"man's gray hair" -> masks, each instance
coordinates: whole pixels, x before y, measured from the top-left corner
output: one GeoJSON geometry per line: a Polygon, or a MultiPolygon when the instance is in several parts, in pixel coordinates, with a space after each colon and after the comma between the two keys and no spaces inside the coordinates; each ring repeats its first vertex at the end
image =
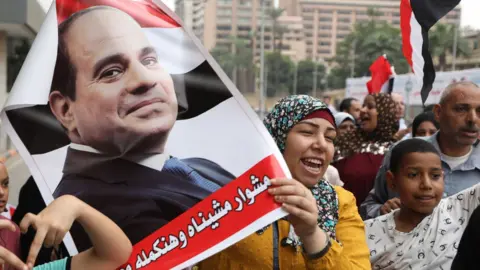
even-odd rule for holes
{"type": "Polygon", "coordinates": [[[458,82],[454,82],[448,85],[444,90],[441,95],[440,99],[439,104],[444,104],[445,102],[448,98],[453,90],[459,87],[471,87],[478,88],[480,87],[476,84],[470,81],[460,81],[458,82]]]}

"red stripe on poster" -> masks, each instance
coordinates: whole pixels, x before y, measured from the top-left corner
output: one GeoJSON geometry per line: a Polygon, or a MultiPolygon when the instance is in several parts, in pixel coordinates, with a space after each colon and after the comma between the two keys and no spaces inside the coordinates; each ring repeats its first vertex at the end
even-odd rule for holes
{"type": "Polygon", "coordinates": [[[134,246],[132,254],[128,262],[118,269],[126,270],[143,269],[170,269],[198,255],[226,239],[270,212],[280,207],[267,192],[271,179],[285,176],[276,158],[272,155],[259,162],[242,175],[193,207],[134,246]]]}
{"type": "Polygon", "coordinates": [[[402,45],[403,49],[403,53],[408,63],[413,71],[412,53],[413,51],[411,41],[411,27],[410,23],[411,21],[411,17],[413,14],[410,3],[410,0],[402,0],[400,5],[401,23],[402,45]]]}
{"type": "Polygon", "coordinates": [[[150,0],[133,1],[131,0],[56,0],[57,18],[59,24],[62,22],[74,13],[93,6],[101,5],[114,7],[125,12],[134,18],[142,27],[151,28],[178,28],[180,25],[150,0]]]}

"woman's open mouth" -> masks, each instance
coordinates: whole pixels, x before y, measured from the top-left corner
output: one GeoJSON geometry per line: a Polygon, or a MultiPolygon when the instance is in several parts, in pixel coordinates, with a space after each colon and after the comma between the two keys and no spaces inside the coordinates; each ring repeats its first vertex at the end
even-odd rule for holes
{"type": "Polygon", "coordinates": [[[321,159],[311,158],[303,158],[305,159],[301,159],[301,163],[303,164],[305,169],[312,174],[313,174],[317,175],[321,173],[323,165],[323,161],[321,159]]]}

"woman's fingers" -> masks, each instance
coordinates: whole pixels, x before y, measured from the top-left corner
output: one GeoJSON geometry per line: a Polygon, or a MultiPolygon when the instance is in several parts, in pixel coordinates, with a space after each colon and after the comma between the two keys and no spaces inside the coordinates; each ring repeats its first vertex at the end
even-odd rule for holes
{"type": "Polygon", "coordinates": [[[27,213],[21,221],[19,226],[22,233],[26,233],[31,225],[35,223],[36,217],[36,215],[29,213],[27,213]]]}
{"type": "Polygon", "coordinates": [[[68,231],[59,231],[56,235],[56,236],[53,246],[58,248],[58,246],[62,243],[64,238],[68,231]]]}
{"type": "Polygon", "coordinates": [[[33,267],[39,252],[43,244],[43,243],[48,231],[48,228],[45,228],[41,227],[37,229],[37,232],[33,241],[30,248],[29,254],[27,258],[27,264],[29,267],[33,267]]]}
{"type": "Polygon", "coordinates": [[[313,213],[294,206],[294,205],[289,204],[286,203],[282,204],[282,208],[288,213],[296,217],[301,220],[306,224],[310,224],[311,221],[314,224],[316,224],[316,217],[313,213]]]}
{"type": "Polygon", "coordinates": [[[57,234],[58,234],[58,230],[52,229],[51,228],[49,229],[44,241],[44,246],[47,248],[53,247],[56,240],[57,234]]]}
{"type": "Polygon", "coordinates": [[[0,257],[5,263],[6,264],[14,267],[19,270],[26,270],[28,269],[27,265],[23,263],[20,259],[11,252],[8,250],[2,247],[0,247],[0,257]]]}
{"type": "Polygon", "coordinates": [[[275,200],[279,203],[287,204],[304,210],[308,212],[315,213],[318,211],[316,205],[307,197],[291,195],[289,196],[277,196],[279,195],[275,196],[275,200]]]}
{"type": "Polygon", "coordinates": [[[268,192],[272,195],[296,195],[300,196],[307,197],[311,196],[309,190],[300,183],[295,180],[291,179],[276,179],[272,180],[274,186],[269,189],[268,192]],[[274,181],[277,180],[279,181],[274,181]]]}
{"type": "Polygon", "coordinates": [[[7,229],[13,232],[17,231],[16,230],[16,228],[14,224],[10,220],[2,219],[0,221],[0,230],[7,229]]]}

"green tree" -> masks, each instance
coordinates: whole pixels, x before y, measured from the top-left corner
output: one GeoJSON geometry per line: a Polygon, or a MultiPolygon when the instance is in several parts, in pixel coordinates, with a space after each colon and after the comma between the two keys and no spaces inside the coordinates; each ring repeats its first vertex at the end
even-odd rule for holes
{"type": "Polygon", "coordinates": [[[254,59],[252,50],[250,45],[251,41],[249,40],[230,37],[231,46],[216,46],[211,52],[212,55],[222,68],[229,76],[240,91],[244,92],[251,91],[255,88],[255,72],[256,68],[254,64],[254,59]],[[235,53],[233,52],[233,48],[235,48],[235,53]],[[237,80],[237,78],[242,78],[241,80],[237,80]]]}
{"type": "MultiPolygon", "coordinates": [[[[438,59],[438,64],[437,68],[439,71],[443,71],[447,69],[447,55],[453,55],[453,51],[455,35],[455,25],[451,24],[437,24],[430,30],[429,37],[429,47],[432,57],[438,59]]],[[[462,30],[458,30],[459,32],[457,35],[457,57],[460,56],[466,57],[470,56],[471,52],[468,42],[461,34],[462,30]]]]}
{"type": "MultiPolygon", "coordinates": [[[[313,82],[315,67],[315,63],[310,60],[306,60],[298,62],[297,75],[297,94],[312,94],[313,86],[314,82],[313,82]]],[[[325,89],[325,84],[322,82],[325,77],[325,66],[317,63],[317,88],[323,90],[325,89]]]]}
{"type": "Polygon", "coordinates": [[[273,52],[280,52],[281,54],[282,48],[282,42],[283,36],[287,31],[287,29],[279,24],[278,21],[279,17],[281,17],[284,11],[284,9],[280,8],[273,8],[266,11],[267,15],[270,19],[272,23],[273,45],[273,52]]]}
{"type": "Polygon", "coordinates": [[[14,47],[13,51],[14,53],[8,56],[7,61],[7,90],[9,93],[17,77],[26,58],[31,46],[29,39],[22,39],[19,44],[11,43],[14,47]]]}
{"type": "Polygon", "coordinates": [[[400,30],[385,22],[378,21],[376,16],[381,15],[376,11],[372,9],[368,11],[369,21],[358,22],[353,26],[353,30],[343,41],[338,43],[336,55],[332,60],[338,65],[334,68],[329,76],[329,84],[330,88],[341,88],[345,87],[345,81],[351,74],[351,68],[353,63],[355,63],[353,73],[354,77],[363,76],[369,76],[369,68],[373,61],[381,55],[386,54],[389,61],[395,67],[396,73],[405,73],[409,71],[409,67],[403,55],[402,48],[401,34],[400,30]]]}
{"type": "Polygon", "coordinates": [[[283,56],[278,52],[271,53],[267,53],[265,57],[266,77],[266,93],[268,97],[272,97],[278,94],[287,94],[291,92],[292,86],[294,67],[293,63],[289,57],[283,56]]]}

